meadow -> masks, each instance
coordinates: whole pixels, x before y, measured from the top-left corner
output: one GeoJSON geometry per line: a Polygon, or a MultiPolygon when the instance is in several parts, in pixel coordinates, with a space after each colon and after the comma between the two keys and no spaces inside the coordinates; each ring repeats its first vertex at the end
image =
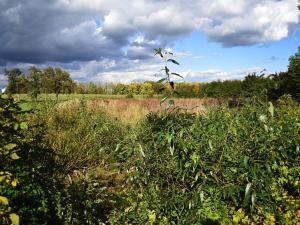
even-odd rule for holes
{"type": "Polygon", "coordinates": [[[152,98],[91,95],[73,95],[60,95],[57,101],[55,95],[40,95],[36,101],[32,101],[25,95],[13,96],[21,102],[8,101],[6,97],[1,97],[0,123],[4,130],[0,132],[2,140],[0,146],[1,150],[5,149],[10,153],[1,155],[1,177],[5,176],[6,181],[0,184],[1,197],[7,198],[7,203],[0,197],[1,206],[2,224],[46,224],[291,224],[299,224],[300,218],[300,135],[300,109],[298,103],[286,96],[273,103],[255,99],[241,107],[229,108],[226,101],[219,101],[215,99],[174,99],[174,105],[168,108],[166,104],[160,105],[160,96],[152,98]]]}

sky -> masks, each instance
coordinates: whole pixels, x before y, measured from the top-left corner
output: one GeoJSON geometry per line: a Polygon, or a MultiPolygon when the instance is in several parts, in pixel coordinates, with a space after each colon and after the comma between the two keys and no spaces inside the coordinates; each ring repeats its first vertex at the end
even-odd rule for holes
{"type": "Polygon", "coordinates": [[[269,73],[286,71],[289,57],[297,52],[297,48],[300,44],[300,12],[297,8],[298,0],[117,0],[0,0],[0,86],[4,86],[6,81],[2,70],[17,67],[25,70],[32,65],[42,68],[49,66],[61,67],[69,72],[74,80],[81,82],[117,82],[128,83],[134,81],[159,80],[161,76],[159,72],[164,62],[158,57],[154,57],[154,49],[159,47],[172,51],[180,66],[171,66],[172,72],[180,73],[184,77],[177,81],[209,82],[214,80],[241,79],[250,73],[259,72],[264,69],[269,73]]]}

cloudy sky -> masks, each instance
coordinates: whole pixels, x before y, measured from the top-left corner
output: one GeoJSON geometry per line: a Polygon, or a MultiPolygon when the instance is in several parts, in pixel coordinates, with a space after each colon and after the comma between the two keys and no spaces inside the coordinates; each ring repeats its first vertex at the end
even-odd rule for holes
{"type": "MultiPolygon", "coordinates": [[[[73,79],[83,82],[87,81],[100,82],[129,82],[133,80],[141,81],[159,79],[155,75],[162,65],[160,59],[153,57],[153,49],[158,47],[169,48],[173,53],[182,66],[172,67],[174,72],[178,72],[185,76],[184,81],[208,81],[220,79],[241,79],[250,72],[256,72],[265,69],[270,72],[286,71],[288,63],[288,57],[296,52],[300,42],[299,10],[297,8],[298,0],[118,0],[0,0],[0,70],[13,67],[26,68],[30,65],[41,67],[48,65],[62,67],[71,73],[73,79]]],[[[0,73],[0,84],[4,82],[4,77],[0,73]]]]}

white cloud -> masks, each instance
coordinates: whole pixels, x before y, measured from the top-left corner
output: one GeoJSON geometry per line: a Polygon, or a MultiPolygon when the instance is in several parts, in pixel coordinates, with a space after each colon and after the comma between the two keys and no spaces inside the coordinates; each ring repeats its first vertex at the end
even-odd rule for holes
{"type": "MultiPolygon", "coordinates": [[[[0,1],[0,41],[1,45],[0,54],[0,65],[8,65],[20,62],[26,63],[62,65],[72,71],[73,76],[82,79],[89,79],[83,74],[84,70],[89,78],[104,79],[115,76],[122,80],[124,76],[135,77],[134,73],[139,74],[150,74],[150,70],[157,66],[151,58],[154,46],[166,47],[171,43],[194,32],[202,32],[212,41],[218,42],[227,47],[258,44],[280,40],[288,36],[296,27],[299,22],[299,12],[297,8],[298,0],[253,0],[249,1],[243,0],[152,0],[49,0],[42,1],[36,0],[27,1],[16,0],[0,1]],[[134,62],[139,62],[142,66],[136,66],[134,62]],[[121,70],[126,75],[121,75],[121,70]]],[[[211,73],[205,72],[196,73],[204,79],[212,74],[221,78],[230,75],[216,71],[211,73]]],[[[184,57],[188,53],[182,52],[180,56],[184,57]]],[[[190,75],[194,80],[195,75],[190,75]]]]}
{"type": "Polygon", "coordinates": [[[240,80],[244,78],[249,74],[256,73],[258,74],[264,69],[259,67],[254,67],[252,68],[243,68],[230,71],[224,71],[212,69],[204,71],[200,71],[196,72],[190,71],[183,73],[185,74],[184,79],[186,81],[195,82],[199,82],[199,81],[203,82],[207,82],[221,80],[221,81],[228,80],[240,80]]]}

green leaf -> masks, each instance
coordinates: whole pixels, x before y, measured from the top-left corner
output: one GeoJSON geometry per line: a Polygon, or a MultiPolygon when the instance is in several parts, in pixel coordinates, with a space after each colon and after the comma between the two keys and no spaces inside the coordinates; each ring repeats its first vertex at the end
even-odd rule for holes
{"type": "Polygon", "coordinates": [[[163,78],[159,80],[155,83],[161,83],[167,79],[165,78],[163,78]]]}
{"type": "Polygon", "coordinates": [[[248,165],[249,160],[249,157],[247,156],[245,156],[243,161],[245,168],[248,168],[249,163],[248,165]]]}
{"type": "Polygon", "coordinates": [[[15,149],[13,148],[17,147],[17,144],[14,143],[10,143],[6,145],[5,144],[4,149],[5,149],[9,151],[15,149]]]}
{"type": "Polygon", "coordinates": [[[9,202],[8,198],[4,197],[5,196],[0,196],[0,203],[3,205],[8,205],[9,203],[9,202]]]}
{"type": "Polygon", "coordinates": [[[145,154],[141,145],[139,143],[139,150],[143,157],[145,158],[145,154]]]}
{"type": "Polygon", "coordinates": [[[160,106],[170,97],[168,96],[164,97],[164,98],[160,100],[160,106]]]}
{"type": "Polygon", "coordinates": [[[10,154],[11,159],[16,160],[20,158],[17,154],[18,153],[14,152],[10,154]]]}
{"type": "Polygon", "coordinates": [[[167,75],[169,75],[169,71],[170,71],[168,67],[166,65],[164,69],[164,70],[167,75]]]}
{"type": "Polygon", "coordinates": [[[171,62],[175,64],[180,65],[176,60],[173,59],[169,59],[166,61],[171,62]]]}
{"type": "Polygon", "coordinates": [[[251,208],[253,211],[256,201],[256,194],[254,191],[253,194],[251,196],[251,208]]]}
{"type": "Polygon", "coordinates": [[[155,211],[150,211],[148,214],[149,221],[152,225],[155,221],[156,219],[156,216],[155,211]]]}
{"type": "Polygon", "coordinates": [[[209,140],[208,145],[209,143],[209,147],[212,151],[213,149],[213,148],[211,140],[209,140]]]}
{"type": "Polygon", "coordinates": [[[20,122],[20,129],[23,130],[28,130],[28,126],[26,122],[22,122],[21,124],[20,122]]]}
{"type": "Polygon", "coordinates": [[[170,73],[173,75],[178,76],[182,78],[184,77],[177,73],[170,73]]]}
{"type": "Polygon", "coordinates": [[[155,52],[154,57],[156,55],[160,55],[161,59],[162,57],[163,59],[162,48],[157,48],[159,49],[154,49],[155,52]]]}
{"type": "Polygon", "coordinates": [[[17,124],[16,122],[14,125],[14,130],[18,130],[19,126],[18,122],[17,124]]]}
{"type": "Polygon", "coordinates": [[[269,102],[269,105],[268,110],[271,116],[273,117],[274,115],[274,107],[272,103],[273,102],[269,102]]]}
{"type": "Polygon", "coordinates": [[[245,191],[245,199],[247,199],[250,193],[251,188],[252,184],[250,183],[249,182],[246,186],[245,191]]]}
{"type": "Polygon", "coordinates": [[[171,145],[170,148],[170,153],[173,157],[174,153],[174,149],[175,151],[174,145],[171,145]]]}
{"type": "Polygon", "coordinates": [[[12,223],[12,225],[19,225],[20,224],[20,220],[18,215],[14,213],[11,213],[9,216],[10,219],[12,223]]]}

